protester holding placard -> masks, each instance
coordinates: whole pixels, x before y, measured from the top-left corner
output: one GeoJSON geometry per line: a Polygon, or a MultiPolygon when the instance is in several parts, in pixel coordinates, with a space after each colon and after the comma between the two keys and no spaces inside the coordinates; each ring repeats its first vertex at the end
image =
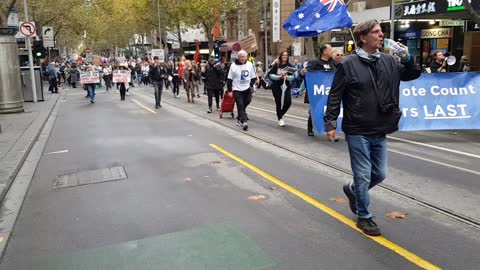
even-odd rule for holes
{"type": "Polygon", "coordinates": [[[95,93],[96,85],[99,81],[99,76],[98,72],[95,72],[93,67],[92,65],[88,65],[86,69],[86,71],[82,72],[81,76],[81,80],[84,85],[86,85],[88,93],[88,97],[90,97],[90,101],[92,104],[95,103],[95,93]]]}
{"type": "Polygon", "coordinates": [[[408,47],[398,43],[402,51],[398,54],[401,59],[401,64],[394,56],[378,51],[383,47],[384,37],[379,21],[371,20],[357,25],[353,33],[357,44],[357,48],[354,54],[347,56],[337,67],[328,99],[328,103],[324,118],[325,129],[329,140],[336,139],[337,120],[343,101],[343,118],[342,129],[345,134],[348,145],[353,175],[353,183],[344,185],[343,190],[349,200],[351,211],[358,216],[356,226],[368,235],[375,236],[381,235],[380,229],[373,219],[373,215],[369,210],[369,190],[385,179],[387,170],[387,152],[386,135],[398,131],[398,123],[402,115],[399,105],[399,91],[400,81],[407,81],[417,79],[421,74],[421,69],[414,61],[413,57],[408,53],[408,47]]]}
{"type": "MultiPolygon", "coordinates": [[[[320,48],[320,58],[315,58],[309,62],[307,68],[301,71],[300,74],[303,77],[307,71],[314,71],[318,70],[323,71],[334,71],[336,63],[332,57],[333,51],[331,44],[323,44],[320,48]]],[[[307,136],[314,136],[313,126],[313,122],[311,113],[310,109],[308,113],[307,128],[307,136]]],[[[309,103],[309,96],[307,91],[304,99],[304,103],[309,103]]]]}
{"type": "Polygon", "coordinates": [[[125,98],[128,87],[127,86],[128,84],[131,80],[131,71],[127,63],[124,63],[119,65],[117,70],[113,71],[113,81],[119,86],[119,90],[121,99],[121,101],[125,101],[125,98]]]}

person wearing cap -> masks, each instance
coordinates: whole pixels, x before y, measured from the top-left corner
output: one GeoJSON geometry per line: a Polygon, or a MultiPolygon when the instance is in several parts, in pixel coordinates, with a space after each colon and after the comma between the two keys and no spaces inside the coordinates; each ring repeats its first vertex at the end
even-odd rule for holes
{"type": "MultiPolygon", "coordinates": [[[[121,101],[125,101],[125,97],[127,89],[126,85],[123,81],[123,83],[117,83],[120,89],[120,93],[121,101]]],[[[122,63],[124,64],[120,64],[118,67],[119,70],[123,70],[130,71],[129,67],[127,63],[122,63]]]]}
{"type": "Polygon", "coordinates": [[[53,93],[58,93],[58,70],[55,65],[55,62],[53,62],[48,66],[47,70],[49,78],[49,83],[50,83],[49,87],[49,91],[53,93]]]}
{"type": "Polygon", "coordinates": [[[208,96],[208,105],[209,107],[207,113],[212,113],[212,109],[213,97],[215,97],[217,111],[220,110],[219,102],[220,98],[220,94],[224,86],[224,80],[225,76],[223,68],[219,63],[215,64],[216,60],[214,57],[210,57],[208,62],[205,68],[204,77],[205,75],[205,86],[207,90],[208,96]]]}
{"type": "Polygon", "coordinates": [[[470,70],[470,66],[468,62],[468,57],[466,56],[462,56],[460,62],[459,66],[457,70],[459,72],[469,72],[470,70]]]}
{"type": "Polygon", "coordinates": [[[267,89],[267,84],[264,79],[265,75],[265,73],[263,67],[263,63],[259,61],[258,63],[257,61],[256,67],[257,79],[258,85],[257,89],[259,89],[263,86],[264,89],[267,89]]]}
{"type": "Polygon", "coordinates": [[[163,91],[164,81],[164,80],[167,76],[167,69],[160,62],[159,58],[155,55],[153,64],[150,68],[149,75],[150,77],[155,90],[155,108],[157,109],[161,107],[161,99],[163,91]]]}

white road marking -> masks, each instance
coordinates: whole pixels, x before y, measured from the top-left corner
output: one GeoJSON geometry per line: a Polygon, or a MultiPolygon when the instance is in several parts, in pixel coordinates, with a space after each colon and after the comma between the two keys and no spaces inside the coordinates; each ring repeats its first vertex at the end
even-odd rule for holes
{"type": "Polygon", "coordinates": [[[388,136],[386,136],[390,139],[394,140],[408,143],[422,146],[434,149],[457,154],[475,158],[480,159],[480,155],[478,155],[471,153],[460,151],[452,149],[423,143],[409,140],[404,139],[396,137],[388,136]]]}
{"type": "MultiPolygon", "coordinates": [[[[250,108],[257,110],[271,113],[276,114],[276,112],[274,111],[264,109],[252,106],[247,107],[250,108]]],[[[286,114],[285,116],[296,119],[307,121],[308,119],[309,118],[298,117],[298,116],[286,114]]]]}
{"type": "Polygon", "coordinates": [[[415,155],[409,154],[402,152],[396,150],[388,149],[389,152],[391,152],[406,156],[414,158],[432,163],[443,166],[448,167],[462,171],[477,175],[480,175],[480,172],[472,170],[457,166],[441,162],[433,160],[427,158],[419,157],[415,155]]]}
{"type": "Polygon", "coordinates": [[[64,150],[52,152],[46,153],[47,154],[57,154],[68,153],[69,152],[68,148],[67,150],[64,150]]]}
{"type": "MultiPolygon", "coordinates": [[[[388,149],[389,152],[391,152],[402,155],[439,165],[441,165],[477,175],[480,175],[480,172],[449,164],[417,156],[398,151],[396,150],[388,149]]],[[[455,153],[461,155],[469,156],[471,157],[480,158],[480,156],[451,149],[422,143],[408,140],[389,136],[386,136],[390,139],[423,146],[429,148],[455,153]]],[[[257,110],[271,113],[276,114],[276,112],[252,106],[248,107],[257,110]]],[[[308,120],[307,118],[297,117],[299,116],[294,116],[286,114],[286,116],[302,120],[308,120]]],[[[305,128],[294,124],[287,124],[298,128],[305,128]]],[[[344,139],[344,136],[339,134],[339,137],[344,139]]],[[[264,118],[270,120],[274,122],[278,121],[271,119],[264,118]]],[[[141,94],[146,95],[145,92],[141,94]]]]}

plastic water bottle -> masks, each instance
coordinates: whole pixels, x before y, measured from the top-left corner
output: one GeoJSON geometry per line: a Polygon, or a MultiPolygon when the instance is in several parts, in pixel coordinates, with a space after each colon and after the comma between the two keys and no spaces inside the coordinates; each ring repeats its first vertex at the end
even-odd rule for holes
{"type": "Polygon", "coordinates": [[[404,48],[399,45],[393,40],[385,38],[384,41],[384,46],[385,48],[389,48],[392,53],[394,53],[398,54],[401,58],[405,58],[408,57],[408,51],[404,48]]]}

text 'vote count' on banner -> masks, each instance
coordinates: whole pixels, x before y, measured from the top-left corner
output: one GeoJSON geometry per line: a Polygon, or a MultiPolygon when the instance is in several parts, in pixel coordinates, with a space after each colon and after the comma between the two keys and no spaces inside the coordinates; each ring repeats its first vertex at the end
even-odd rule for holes
{"type": "MultiPolygon", "coordinates": [[[[420,78],[407,82],[400,82],[400,109],[403,114],[399,124],[399,131],[429,130],[468,129],[480,129],[480,72],[466,72],[462,73],[437,73],[433,74],[423,73],[420,78]]],[[[325,133],[323,117],[327,106],[328,97],[335,72],[308,72],[306,76],[307,89],[312,113],[317,131],[325,133]]],[[[340,130],[343,117],[343,106],[338,119],[338,129],[340,130]]]]}

